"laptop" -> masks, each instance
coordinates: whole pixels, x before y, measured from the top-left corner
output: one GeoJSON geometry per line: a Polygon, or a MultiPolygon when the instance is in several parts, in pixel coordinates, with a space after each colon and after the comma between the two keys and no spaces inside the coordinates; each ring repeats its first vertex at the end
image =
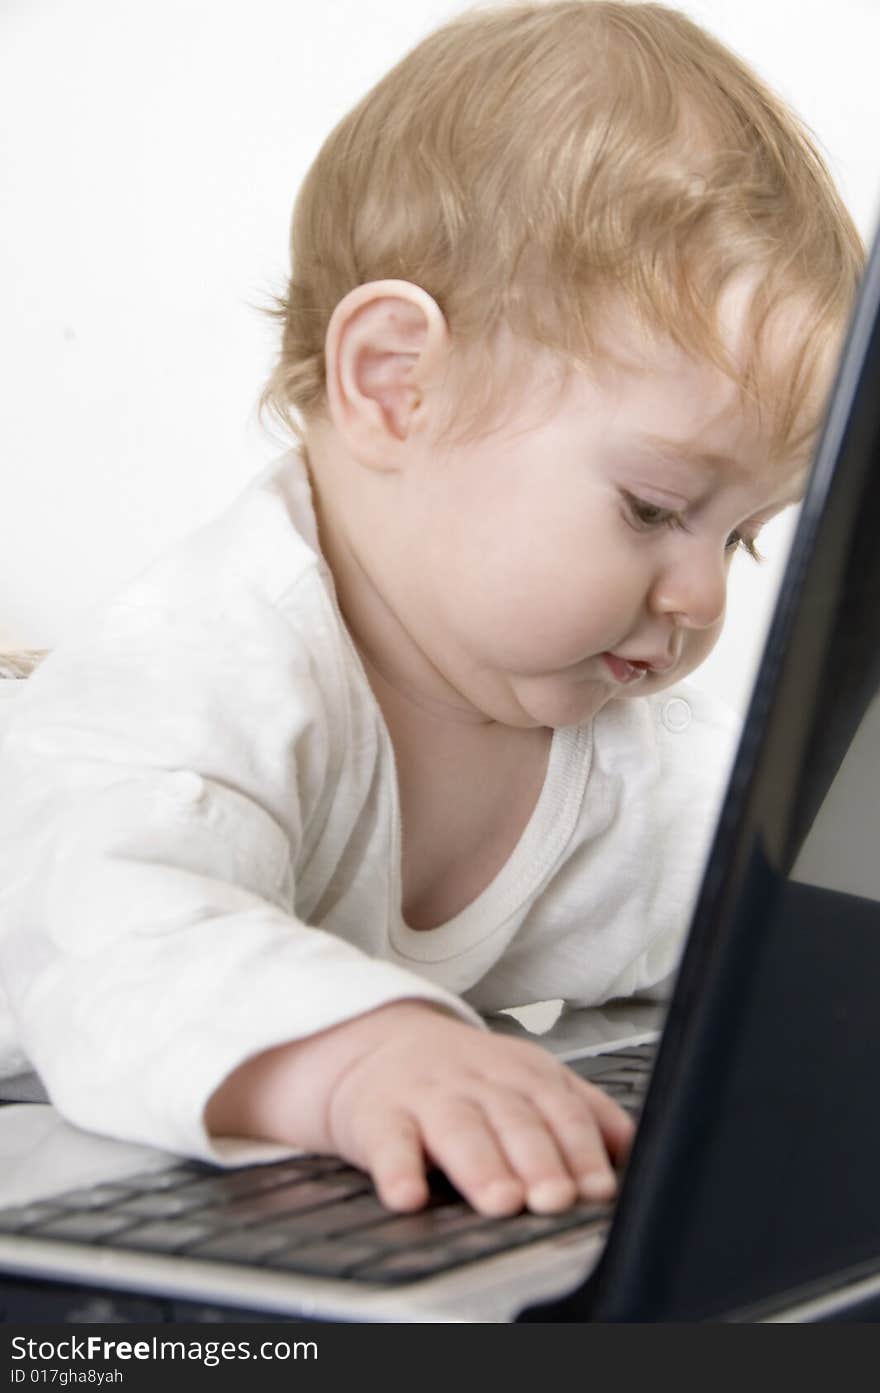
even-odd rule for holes
{"type": "Polygon", "coordinates": [[[61,1120],[31,1077],[0,1084],[0,1299],[7,1320],[268,1320],[506,1322],[826,1321],[880,1319],[880,1029],[880,328],[880,240],[865,275],[701,885],[669,1008],[635,1000],[533,1020],[500,1016],[497,1028],[529,1034],[613,1094],[640,1120],[616,1205],[580,1205],[562,1215],[491,1219],[475,1214],[439,1175],[426,1211],[397,1217],[379,1207],[367,1176],[331,1157],[303,1157],[230,1171],[81,1132],[61,1120]]]}

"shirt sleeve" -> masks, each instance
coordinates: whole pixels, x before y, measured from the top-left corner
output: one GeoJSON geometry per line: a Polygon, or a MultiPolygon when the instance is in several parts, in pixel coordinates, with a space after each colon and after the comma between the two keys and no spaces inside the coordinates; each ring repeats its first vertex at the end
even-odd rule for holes
{"type": "Polygon", "coordinates": [[[246,637],[227,610],[223,644],[206,642],[202,614],[184,607],[173,616],[118,609],[110,622],[48,657],[17,702],[0,755],[0,974],[16,1037],[62,1115],[83,1128],[226,1164],[284,1154],[284,1148],[209,1137],[202,1114],[210,1095],[237,1065],[267,1048],[314,1033],[396,999],[421,997],[477,1025],[481,1019],[456,996],[393,964],[371,958],[352,945],[295,917],[293,869],[308,819],[296,778],[303,761],[320,784],[327,745],[308,669],[286,645],[277,617],[247,615],[246,637]],[[253,658],[243,682],[238,639],[273,657],[253,658]]]}

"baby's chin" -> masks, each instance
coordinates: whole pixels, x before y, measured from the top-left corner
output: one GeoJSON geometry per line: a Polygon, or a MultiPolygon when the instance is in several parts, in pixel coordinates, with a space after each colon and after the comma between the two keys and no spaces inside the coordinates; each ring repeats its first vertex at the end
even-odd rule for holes
{"type": "Polygon", "coordinates": [[[583,724],[591,719],[611,701],[633,699],[658,692],[679,682],[697,664],[677,663],[671,671],[660,674],[648,674],[630,683],[620,683],[590,676],[578,678],[567,672],[537,677],[519,676],[513,680],[513,692],[523,718],[508,723],[525,726],[529,725],[556,728],[583,724]]]}
{"type": "Polygon", "coordinates": [[[560,674],[543,677],[520,677],[514,680],[514,694],[524,718],[516,724],[539,726],[553,729],[579,725],[589,721],[611,700],[623,692],[612,684],[592,679],[578,681],[560,674]]]}

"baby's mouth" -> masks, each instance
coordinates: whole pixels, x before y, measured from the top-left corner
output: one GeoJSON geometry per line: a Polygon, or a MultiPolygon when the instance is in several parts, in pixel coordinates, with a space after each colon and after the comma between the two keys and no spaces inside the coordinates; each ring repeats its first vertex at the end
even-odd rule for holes
{"type": "Polygon", "coordinates": [[[626,684],[634,682],[644,677],[651,668],[650,662],[630,661],[608,652],[603,652],[601,656],[616,681],[626,684]]]}

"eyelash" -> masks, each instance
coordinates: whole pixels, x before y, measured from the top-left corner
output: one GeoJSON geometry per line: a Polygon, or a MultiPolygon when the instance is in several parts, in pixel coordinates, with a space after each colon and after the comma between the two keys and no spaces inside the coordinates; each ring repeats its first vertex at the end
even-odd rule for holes
{"type": "MultiPolygon", "coordinates": [[[[679,514],[673,511],[648,502],[624,490],[622,492],[630,514],[630,523],[634,519],[636,524],[645,528],[665,526],[686,530],[679,514]]],[[[754,539],[748,540],[736,531],[730,534],[726,549],[732,552],[741,546],[757,563],[767,559],[758,552],[754,539]]]]}

